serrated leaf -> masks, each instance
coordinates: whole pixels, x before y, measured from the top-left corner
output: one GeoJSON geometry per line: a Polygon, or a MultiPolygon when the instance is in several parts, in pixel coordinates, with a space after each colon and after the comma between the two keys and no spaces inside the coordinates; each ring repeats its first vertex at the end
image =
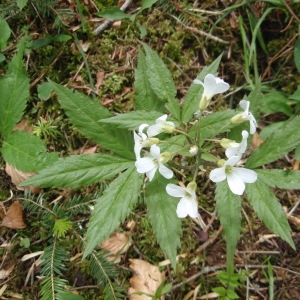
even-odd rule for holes
{"type": "Polygon", "coordinates": [[[295,43],[294,50],[294,57],[295,65],[299,73],[300,73],[300,38],[299,36],[295,43]]]}
{"type": "Polygon", "coordinates": [[[29,0],[16,0],[16,3],[18,7],[20,10],[21,12],[23,8],[27,5],[28,1],[29,0]]]}
{"type": "MultiPolygon", "coordinates": [[[[219,134],[224,132],[231,128],[234,125],[230,124],[230,122],[231,117],[232,117],[237,113],[232,110],[228,110],[226,111],[222,111],[213,113],[206,116],[201,119],[200,128],[201,134],[201,138],[205,138],[214,137],[219,134]],[[225,125],[229,125],[227,126],[225,128],[225,125]]],[[[194,134],[192,133],[195,132],[195,127],[191,127],[190,134],[194,134]]],[[[199,126],[197,122],[194,126],[199,126]]]]}
{"type": "Polygon", "coordinates": [[[0,33],[1,31],[0,40],[0,52],[7,44],[7,42],[10,36],[11,32],[10,28],[8,24],[5,19],[3,19],[0,15],[0,33]]]}
{"type": "Polygon", "coordinates": [[[246,187],[247,198],[251,203],[260,220],[274,233],[279,236],[284,240],[295,250],[295,246],[290,234],[291,230],[285,213],[280,204],[278,200],[268,186],[265,184],[258,178],[258,179],[255,183],[247,184],[246,187]]]}
{"type": "Polygon", "coordinates": [[[254,171],[258,174],[258,178],[262,181],[267,185],[271,187],[275,187],[283,189],[300,189],[300,171],[298,170],[287,170],[265,169],[258,169],[254,171]]]}
{"type": "Polygon", "coordinates": [[[151,7],[157,2],[159,1],[157,0],[142,0],[141,5],[141,9],[143,10],[151,7]]]}
{"type": "Polygon", "coordinates": [[[166,108],[175,119],[180,120],[180,107],[178,99],[174,98],[170,98],[172,99],[169,99],[165,106],[166,108]]]}
{"type": "Polygon", "coordinates": [[[135,111],[122,114],[119,114],[113,117],[100,120],[99,123],[104,123],[115,124],[118,128],[122,128],[130,130],[137,130],[141,124],[145,124],[145,123],[150,125],[155,124],[155,120],[163,115],[162,114],[162,113],[155,111],[144,111],[138,110],[140,111],[135,111]]]}
{"type": "Polygon", "coordinates": [[[23,55],[25,47],[25,38],[18,44],[18,50],[17,54],[13,57],[12,61],[8,65],[8,70],[7,75],[0,79],[0,110],[1,114],[0,123],[0,135],[3,137],[10,133],[13,128],[20,120],[23,114],[27,101],[29,97],[29,80],[26,71],[23,67],[23,55]]]}
{"type": "Polygon", "coordinates": [[[136,159],[133,150],[134,147],[132,134],[126,130],[122,130],[110,125],[99,124],[99,120],[113,116],[108,110],[88,97],[77,92],[74,92],[50,80],[48,80],[59,97],[59,102],[74,125],[88,138],[99,144],[104,148],[127,158],[136,159]]]}
{"type": "Polygon", "coordinates": [[[151,49],[150,47],[143,43],[144,51],[145,49],[146,57],[147,71],[148,79],[151,85],[151,87],[157,96],[161,101],[165,102],[171,99],[174,99],[177,93],[175,85],[170,72],[166,66],[163,61],[156,52],[151,49]]]}
{"type": "Polygon", "coordinates": [[[143,110],[165,112],[164,102],[163,104],[156,95],[151,87],[150,83],[147,76],[147,68],[146,59],[144,54],[141,49],[139,49],[138,58],[138,63],[137,68],[135,71],[135,80],[134,84],[135,92],[134,98],[137,110],[143,110]]]}
{"type": "Polygon", "coordinates": [[[34,186],[45,187],[50,187],[54,188],[59,187],[69,187],[76,188],[96,183],[106,179],[110,179],[125,169],[131,166],[133,162],[121,157],[99,153],[94,154],[82,155],[76,155],[60,159],[49,167],[42,170],[38,174],[23,182],[21,185],[33,184],[34,186]]]}
{"type": "Polygon", "coordinates": [[[102,196],[98,199],[94,209],[89,223],[86,237],[87,243],[83,256],[85,257],[91,253],[94,248],[108,238],[113,231],[123,222],[137,202],[143,180],[141,175],[137,173],[136,168],[132,167],[126,171],[113,181],[104,192],[102,196]]]}
{"type": "MultiPolygon", "coordinates": [[[[187,122],[191,119],[195,112],[199,110],[199,103],[203,92],[203,88],[202,85],[192,83],[187,92],[184,98],[184,100],[182,108],[182,114],[181,119],[183,122],[187,122]]],[[[205,76],[210,73],[216,75],[222,56],[222,53],[213,63],[208,66],[204,67],[197,77],[197,79],[198,79],[203,82],[205,76]]]]}
{"type": "Polygon", "coordinates": [[[295,116],[285,122],[285,125],[275,132],[263,143],[254,151],[247,161],[246,167],[251,168],[255,168],[260,166],[274,161],[280,158],[297,147],[300,143],[300,130],[299,132],[300,124],[300,116],[295,116]]]}
{"type": "Polygon", "coordinates": [[[3,155],[5,161],[17,169],[24,172],[36,172],[44,168],[58,159],[58,153],[47,153],[45,145],[43,141],[36,136],[32,134],[28,133],[24,131],[14,131],[4,140],[2,149],[1,151],[3,155]]]}
{"type": "Polygon", "coordinates": [[[175,198],[168,195],[166,191],[166,186],[170,181],[157,174],[156,175],[153,180],[147,184],[146,189],[146,202],[150,220],[157,240],[162,250],[166,253],[172,264],[173,268],[176,268],[176,260],[177,248],[180,247],[181,221],[178,217],[176,213],[176,208],[179,200],[175,198]]]}
{"type": "Polygon", "coordinates": [[[238,241],[240,236],[241,220],[241,197],[232,193],[228,186],[227,181],[223,181],[216,184],[215,198],[218,211],[218,216],[223,227],[223,231],[226,238],[226,247],[227,267],[232,268],[234,261],[234,255],[236,247],[238,241]]]}
{"type": "Polygon", "coordinates": [[[114,8],[107,9],[103,11],[97,13],[97,15],[102,17],[111,19],[116,20],[128,19],[132,19],[133,17],[133,16],[128,14],[124,12],[119,8],[117,7],[112,7],[114,8]]]}

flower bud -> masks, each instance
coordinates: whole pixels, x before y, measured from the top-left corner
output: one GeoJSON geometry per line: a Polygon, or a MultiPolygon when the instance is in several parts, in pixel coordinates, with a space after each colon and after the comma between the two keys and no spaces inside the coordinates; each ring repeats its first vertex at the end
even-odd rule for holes
{"type": "Polygon", "coordinates": [[[198,152],[198,147],[195,145],[194,145],[190,147],[189,151],[191,155],[195,156],[198,152]]]}
{"type": "Polygon", "coordinates": [[[169,124],[163,124],[162,129],[163,132],[168,133],[173,133],[175,129],[175,126],[173,126],[169,124]]]}
{"type": "Polygon", "coordinates": [[[155,144],[157,145],[160,141],[158,138],[147,138],[144,142],[144,147],[150,147],[155,144]]]}
{"type": "Polygon", "coordinates": [[[190,190],[195,192],[197,188],[197,185],[195,181],[190,182],[187,186],[188,190],[189,188],[190,190]]]}
{"type": "Polygon", "coordinates": [[[226,162],[226,160],[222,159],[220,161],[219,159],[217,163],[218,167],[223,167],[223,166],[226,162]]]}
{"type": "Polygon", "coordinates": [[[220,145],[224,148],[226,149],[228,148],[237,147],[241,144],[234,142],[236,141],[225,138],[222,138],[220,141],[220,145]]]}
{"type": "Polygon", "coordinates": [[[248,121],[248,119],[246,118],[244,113],[242,112],[240,113],[239,113],[231,118],[231,120],[230,120],[232,124],[238,124],[242,123],[246,121],[248,121]]]}
{"type": "Polygon", "coordinates": [[[169,152],[165,152],[161,154],[160,157],[160,162],[163,164],[167,163],[172,157],[172,154],[169,152]]]}

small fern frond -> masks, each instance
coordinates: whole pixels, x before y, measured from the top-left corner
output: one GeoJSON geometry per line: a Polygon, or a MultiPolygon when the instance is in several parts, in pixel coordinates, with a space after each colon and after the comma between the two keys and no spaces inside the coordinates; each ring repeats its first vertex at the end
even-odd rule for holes
{"type": "Polygon", "coordinates": [[[41,296],[42,294],[41,300],[56,300],[57,298],[57,294],[63,292],[65,287],[68,283],[66,280],[58,277],[52,276],[45,278],[41,283],[41,296]]]}

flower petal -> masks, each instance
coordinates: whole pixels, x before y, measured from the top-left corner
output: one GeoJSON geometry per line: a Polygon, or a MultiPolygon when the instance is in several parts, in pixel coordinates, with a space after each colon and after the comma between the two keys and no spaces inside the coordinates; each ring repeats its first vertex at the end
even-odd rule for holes
{"type": "Polygon", "coordinates": [[[139,159],[135,162],[136,169],[137,168],[138,173],[144,173],[149,172],[151,169],[156,168],[157,170],[158,166],[154,161],[153,158],[149,157],[144,157],[139,159]]]}
{"type": "Polygon", "coordinates": [[[198,214],[198,209],[196,200],[192,198],[182,198],[179,202],[177,206],[177,210],[176,211],[177,215],[179,218],[183,218],[187,216],[188,215],[193,218],[197,218],[199,213],[198,214]]]}
{"type": "Polygon", "coordinates": [[[248,169],[244,168],[240,168],[234,167],[233,170],[234,173],[240,177],[243,181],[243,182],[248,183],[254,183],[257,179],[257,173],[255,171],[248,169]]]}
{"type": "Polygon", "coordinates": [[[242,109],[248,114],[250,105],[250,102],[246,100],[244,100],[244,99],[240,101],[239,104],[242,109]]]}
{"type": "Polygon", "coordinates": [[[160,155],[160,148],[156,145],[155,144],[151,146],[150,151],[151,155],[155,158],[158,159],[160,155]]]}
{"type": "Polygon", "coordinates": [[[172,178],[173,176],[173,171],[168,168],[162,164],[160,164],[158,169],[159,169],[160,174],[164,177],[168,179],[172,178]]]}
{"type": "Polygon", "coordinates": [[[198,79],[195,79],[193,82],[193,83],[202,85],[203,86],[204,86],[203,82],[198,79]]]}
{"type": "Polygon", "coordinates": [[[220,182],[226,179],[225,168],[223,167],[219,168],[217,168],[211,171],[209,175],[209,178],[214,182],[220,182]]]}
{"type": "Polygon", "coordinates": [[[149,128],[147,129],[147,133],[148,137],[152,137],[157,135],[162,132],[162,125],[160,124],[156,124],[149,126],[149,128]]]}
{"type": "Polygon", "coordinates": [[[256,132],[257,123],[256,122],[255,118],[253,117],[254,118],[250,120],[250,133],[253,134],[256,132]]]}
{"type": "Polygon", "coordinates": [[[151,180],[153,179],[157,169],[157,167],[154,168],[150,170],[151,171],[146,172],[146,174],[149,179],[149,181],[153,181],[151,180]]]}
{"type": "Polygon", "coordinates": [[[185,194],[186,189],[180,186],[173,184],[167,184],[166,189],[167,193],[171,196],[176,197],[180,197],[180,198],[184,196],[185,194]]]}
{"type": "Polygon", "coordinates": [[[233,168],[232,172],[229,174],[227,174],[227,180],[229,187],[232,192],[233,193],[238,195],[242,195],[245,189],[245,185],[242,179],[234,170],[238,168],[233,168]]]}

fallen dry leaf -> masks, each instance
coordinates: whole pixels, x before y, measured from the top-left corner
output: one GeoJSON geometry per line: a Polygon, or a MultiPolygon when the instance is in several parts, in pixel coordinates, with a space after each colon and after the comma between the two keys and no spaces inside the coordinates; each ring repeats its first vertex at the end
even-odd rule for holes
{"type": "MultiPolygon", "coordinates": [[[[160,285],[164,279],[164,273],[160,272],[158,267],[151,264],[145,261],[138,259],[130,259],[131,265],[130,263],[130,268],[134,270],[135,274],[130,279],[130,284],[131,286],[128,291],[130,295],[130,300],[151,300],[152,298],[146,295],[139,295],[133,293],[140,292],[148,294],[154,295],[157,289],[160,285]]],[[[162,296],[161,299],[165,299],[162,296]]]]}
{"type": "Polygon", "coordinates": [[[40,193],[41,191],[41,189],[37,187],[29,186],[18,186],[20,183],[31,177],[37,173],[31,172],[25,173],[21,171],[18,170],[7,163],[6,164],[5,171],[11,178],[12,183],[15,184],[17,189],[20,190],[24,190],[29,191],[34,194],[40,193]]]}
{"type": "Polygon", "coordinates": [[[2,269],[0,271],[0,280],[6,279],[13,270],[15,265],[12,265],[7,269],[6,270],[2,269]]]}
{"type": "Polygon", "coordinates": [[[113,261],[117,263],[121,261],[121,254],[125,253],[129,248],[132,244],[127,235],[123,233],[118,232],[114,232],[110,237],[110,238],[103,242],[100,247],[101,249],[105,250],[111,254],[108,258],[109,261],[113,261]]]}
{"type": "Polygon", "coordinates": [[[13,229],[22,229],[26,227],[26,225],[23,219],[23,214],[22,207],[19,201],[14,201],[10,206],[8,209],[6,214],[1,223],[2,226],[13,229]]]}

